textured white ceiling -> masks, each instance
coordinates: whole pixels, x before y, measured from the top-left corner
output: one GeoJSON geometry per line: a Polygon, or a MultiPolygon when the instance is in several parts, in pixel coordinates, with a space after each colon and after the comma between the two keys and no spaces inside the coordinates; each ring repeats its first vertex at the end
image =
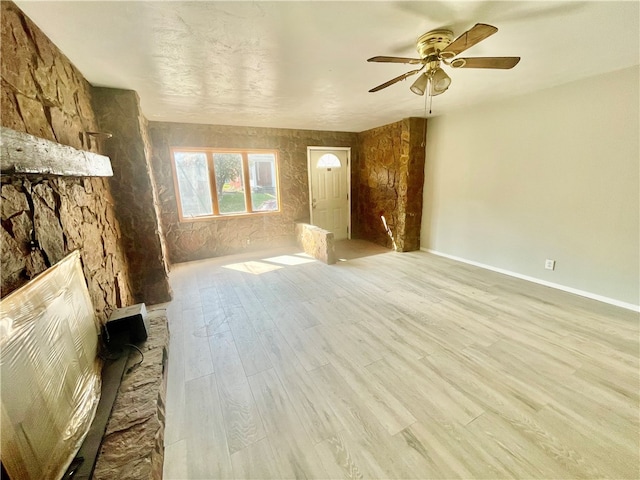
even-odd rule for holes
{"type": "Polygon", "coordinates": [[[18,6],[40,27],[94,85],[136,90],[140,96],[143,111],[149,120],[345,131],[361,131],[412,116],[424,116],[424,99],[408,91],[415,76],[376,93],[367,93],[370,88],[416,67],[400,64],[367,63],[366,59],[375,55],[416,56],[415,39],[427,31],[447,27],[457,36],[478,22],[495,25],[499,32],[465,52],[462,56],[522,56],[521,62],[513,70],[499,71],[476,69],[447,70],[453,81],[449,91],[433,99],[433,116],[474,104],[492,101],[639,64],[640,1],[613,2],[573,1],[556,2],[470,1],[381,2],[321,1],[284,2],[246,1],[221,2],[213,1],[181,2],[155,1],[58,1],[40,2],[17,0],[18,6]]]}

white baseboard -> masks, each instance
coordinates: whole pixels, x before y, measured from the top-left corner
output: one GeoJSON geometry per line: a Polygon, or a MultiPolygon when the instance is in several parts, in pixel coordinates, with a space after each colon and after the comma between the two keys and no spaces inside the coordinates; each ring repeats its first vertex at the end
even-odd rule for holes
{"type": "Polygon", "coordinates": [[[421,248],[420,250],[439,256],[475,266],[492,271],[535,283],[574,294],[637,312],[640,312],[640,305],[636,305],[589,292],[543,280],[489,265],[433,250],[425,248],[421,248]]]}

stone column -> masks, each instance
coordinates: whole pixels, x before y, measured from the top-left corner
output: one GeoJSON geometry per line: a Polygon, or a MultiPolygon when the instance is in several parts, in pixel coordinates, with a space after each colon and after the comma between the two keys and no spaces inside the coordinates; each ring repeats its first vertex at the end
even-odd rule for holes
{"type": "Polygon", "coordinates": [[[410,251],[419,249],[420,228],[422,208],[425,154],[425,118],[409,118],[398,122],[369,130],[358,134],[359,144],[357,160],[354,164],[354,185],[356,204],[354,211],[354,232],[357,237],[368,240],[399,251],[410,251]]]}
{"type": "Polygon", "coordinates": [[[409,118],[402,121],[402,158],[399,187],[398,212],[400,230],[397,243],[397,251],[413,251],[419,249],[423,196],[425,156],[426,127],[424,118],[409,118]]]}
{"type": "Polygon", "coordinates": [[[158,198],[150,164],[151,160],[150,147],[147,130],[147,121],[141,113],[138,94],[134,91],[106,88],[93,88],[93,102],[97,120],[101,131],[111,133],[113,137],[102,141],[105,153],[111,158],[114,175],[111,182],[111,188],[115,201],[116,210],[123,236],[123,240],[130,269],[132,288],[135,301],[150,304],[162,303],[171,300],[171,292],[168,280],[168,267],[159,215],[158,198]]]}

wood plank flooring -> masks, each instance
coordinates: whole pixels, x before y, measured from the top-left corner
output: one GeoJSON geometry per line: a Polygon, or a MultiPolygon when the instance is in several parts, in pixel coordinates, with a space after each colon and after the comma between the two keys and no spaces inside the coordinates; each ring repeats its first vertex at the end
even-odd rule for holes
{"type": "Polygon", "coordinates": [[[591,478],[640,478],[639,314],[421,252],[393,253],[359,241],[341,247],[342,261],[330,267],[289,249],[175,265],[170,276],[175,298],[167,307],[171,334],[168,380],[164,479],[294,479],[591,478]]]}

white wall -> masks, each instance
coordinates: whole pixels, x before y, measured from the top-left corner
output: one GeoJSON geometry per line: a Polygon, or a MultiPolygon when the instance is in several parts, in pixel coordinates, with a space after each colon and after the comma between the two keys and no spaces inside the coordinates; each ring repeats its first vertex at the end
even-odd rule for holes
{"type": "Polygon", "coordinates": [[[640,126],[640,67],[630,68],[489,105],[484,105],[428,120],[424,199],[421,243],[423,248],[578,290],[633,306],[640,304],[640,238],[639,231],[640,209],[640,126]],[[546,258],[557,260],[555,271],[544,270],[546,258]]]}

